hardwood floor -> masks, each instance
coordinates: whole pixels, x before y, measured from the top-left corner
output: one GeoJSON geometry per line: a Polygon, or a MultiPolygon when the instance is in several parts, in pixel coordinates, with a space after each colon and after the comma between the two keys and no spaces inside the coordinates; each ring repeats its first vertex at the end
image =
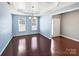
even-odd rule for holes
{"type": "Polygon", "coordinates": [[[20,36],[14,37],[8,46],[5,50],[2,55],[7,56],[7,55],[11,55],[16,56],[17,55],[26,56],[24,55],[31,56],[35,56],[33,55],[38,56],[43,56],[41,55],[45,56],[48,55],[46,56],[52,55],[50,53],[50,49],[51,43],[50,42],[52,41],[39,34],[34,34],[36,35],[30,35],[20,36]]]}
{"type": "Polygon", "coordinates": [[[29,35],[19,36],[13,37],[13,38],[3,53],[2,56],[54,56],[52,55],[57,56],[57,55],[61,56],[65,56],[68,55],[66,56],[71,55],[79,55],[79,42],[76,42],[66,38],[62,37],[61,36],[52,38],[51,40],[39,34],[35,34],[33,35],[29,35]]]}
{"type": "Polygon", "coordinates": [[[54,54],[56,55],[69,56],[79,56],[79,42],[77,42],[67,38],[59,36],[60,37],[54,37],[51,42],[52,42],[53,48],[50,49],[54,50],[54,54]]]}

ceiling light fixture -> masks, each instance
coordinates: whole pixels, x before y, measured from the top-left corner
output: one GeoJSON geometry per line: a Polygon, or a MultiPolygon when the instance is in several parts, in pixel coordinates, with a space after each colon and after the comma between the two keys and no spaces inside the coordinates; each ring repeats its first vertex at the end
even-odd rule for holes
{"type": "Polygon", "coordinates": [[[29,16],[29,19],[33,20],[37,18],[38,17],[34,16],[34,6],[32,6],[32,16],[29,16]]]}

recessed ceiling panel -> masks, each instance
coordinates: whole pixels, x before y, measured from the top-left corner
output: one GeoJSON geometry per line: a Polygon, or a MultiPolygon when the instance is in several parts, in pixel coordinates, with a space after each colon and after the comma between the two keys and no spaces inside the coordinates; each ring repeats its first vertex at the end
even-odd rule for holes
{"type": "Polygon", "coordinates": [[[16,11],[18,13],[27,14],[31,14],[29,15],[33,14],[38,15],[42,15],[47,12],[49,12],[51,9],[52,11],[58,9],[56,8],[60,8],[71,5],[71,4],[75,4],[71,2],[14,2],[12,3],[15,8],[14,11],[16,11]]]}

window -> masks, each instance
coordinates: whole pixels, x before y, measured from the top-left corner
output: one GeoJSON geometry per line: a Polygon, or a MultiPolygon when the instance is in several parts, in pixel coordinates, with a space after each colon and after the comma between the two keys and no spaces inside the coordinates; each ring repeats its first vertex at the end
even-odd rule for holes
{"type": "Polygon", "coordinates": [[[37,30],[37,19],[30,20],[32,21],[32,30],[37,30]]]}
{"type": "Polygon", "coordinates": [[[26,31],[26,26],[25,28],[26,25],[25,24],[26,22],[24,18],[22,16],[19,20],[18,18],[18,28],[19,32],[24,31],[26,31]]]}
{"type": "Polygon", "coordinates": [[[32,30],[37,30],[37,17],[32,16],[34,17],[32,18],[33,17],[29,18],[31,21],[32,30]]]}

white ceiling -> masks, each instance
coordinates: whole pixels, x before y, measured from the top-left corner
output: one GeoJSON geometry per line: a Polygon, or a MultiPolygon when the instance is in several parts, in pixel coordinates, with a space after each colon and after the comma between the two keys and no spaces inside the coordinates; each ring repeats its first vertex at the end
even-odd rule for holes
{"type": "Polygon", "coordinates": [[[49,10],[54,11],[61,8],[69,6],[76,3],[77,2],[13,2],[9,3],[9,4],[12,10],[12,14],[16,14],[27,15],[32,15],[32,14],[36,16],[40,16],[47,12],[49,12],[51,11],[49,10]]]}

